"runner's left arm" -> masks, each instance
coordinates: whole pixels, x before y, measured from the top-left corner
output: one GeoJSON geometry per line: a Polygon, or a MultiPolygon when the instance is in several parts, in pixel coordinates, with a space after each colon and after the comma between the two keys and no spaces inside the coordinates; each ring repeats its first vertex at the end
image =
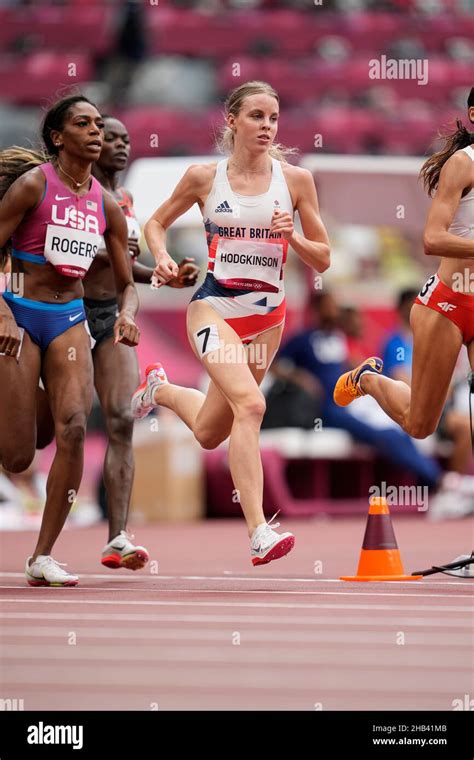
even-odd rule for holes
{"type": "Polygon", "coordinates": [[[281,234],[289,243],[300,259],[306,264],[322,273],[327,270],[330,264],[330,248],[328,235],[320,215],[317,193],[313,178],[309,170],[294,166],[295,175],[291,184],[294,192],[295,207],[299,214],[303,235],[295,232],[293,220],[289,213],[276,210],[272,216],[271,232],[281,234]]]}

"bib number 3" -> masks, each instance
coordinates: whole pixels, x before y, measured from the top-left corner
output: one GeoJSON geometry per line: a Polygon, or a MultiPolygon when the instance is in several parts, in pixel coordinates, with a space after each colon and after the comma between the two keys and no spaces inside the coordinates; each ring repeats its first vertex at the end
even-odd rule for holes
{"type": "Polygon", "coordinates": [[[439,281],[438,275],[434,274],[427,281],[421,290],[418,297],[421,302],[426,305],[428,302],[439,281]]]}

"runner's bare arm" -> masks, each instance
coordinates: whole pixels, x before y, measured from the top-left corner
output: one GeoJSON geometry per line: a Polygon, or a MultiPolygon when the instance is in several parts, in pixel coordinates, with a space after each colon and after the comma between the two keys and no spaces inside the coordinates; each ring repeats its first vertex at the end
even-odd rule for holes
{"type": "MultiPolygon", "coordinates": [[[[28,172],[16,180],[6,192],[0,203],[0,246],[4,246],[10,239],[13,233],[21,222],[26,212],[35,206],[40,199],[44,189],[44,176],[40,171],[35,169],[28,172]]],[[[5,299],[0,298],[0,351],[8,351],[11,356],[15,355],[20,343],[20,334],[12,313],[5,299]]]]}
{"type": "Polygon", "coordinates": [[[133,278],[136,283],[148,284],[151,282],[151,278],[153,274],[154,269],[135,260],[132,260],[132,268],[133,278]]]}
{"type": "Polygon", "coordinates": [[[189,167],[177,185],[169,199],[164,202],[154,213],[150,219],[145,225],[144,230],[145,237],[150,250],[155,257],[166,250],[165,242],[166,238],[165,232],[168,227],[199,200],[201,190],[205,184],[209,173],[208,166],[195,164],[189,167]]]}
{"type": "Polygon", "coordinates": [[[472,188],[472,160],[468,157],[457,153],[450,158],[443,167],[440,174],[439,184],[431,205],[424,232],[423,241],[425,254],[449,258],[474,258],[474,240],[458,236],[448,232],[462,196],[463,190],[472,188]]]}
{"type": "Polygon", "coordinates": [[[112,266],[116,285],[118,301],[120,305],[120,313],[114,326],[115,342],[120,342],[130,346],[137,345],[139,340],[139,332],[134,320],[134,317],[138,310],[138,297],[132,274],[131,262],[127,246],[127,227],[124,215],[116,202],[108,193],[104,193],[107,228],[104,237],[112,266]]]}
{"type": "Polygon", "coordinates": [[[330,249],[328,235],[320,215],[318,199],[313,177],[308,170],[298,167],[292,167],[289,179],[289,187],[292,193],[296,210],[298,211],[303,231],[303,235],[296,232],[290,223],[290,214],[276,214],[272,219],[272,231],[282,233],[288,240],[291,246],[302,261],[319,272],[324,272],[330,266],[330,249]]]}
{"type": "Polygon", "coordinates": [[[39,201],[44,190],[44,174],[38,174],[39,170],[35,169],[26,173],[15,181],[9,188],[0,202],[0,247],[5,245],[21,222],[26,212],[35,206],[39,201]]]}
{"type": "MultiPolygon", "coordinates": [[[[178,288],[191,287],[195,285],[200,272],[199,268],[194,262],[194,258],[186,257],[178,264],[178,275],[167,282],[167,286],[178,288]]],[[[155,270],[134,260],[132,263],[132,271],[135,282],[149,284],[155,270]]]]}
{"type": "Polygon", "coordinates": [[[156,279],[159,285],[163,285],[171,279],[178,276],[178,267],[166,251],[166,230],[172,223],[194,205],[200,198],[210,180],[212,165],[200,165],[196,164],[190,166],[176,187],[169,199],[161,205],[146,224],[144,228],[145,239],[151,252],[155,259],[157,266],[155,270],[156,279]]]}

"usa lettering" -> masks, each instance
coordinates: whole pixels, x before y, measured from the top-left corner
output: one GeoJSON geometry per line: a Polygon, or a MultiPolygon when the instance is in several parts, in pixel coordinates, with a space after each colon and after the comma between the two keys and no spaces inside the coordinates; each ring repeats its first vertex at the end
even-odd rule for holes
{"type": "Polygon", "coordinates": [[[72,745],[74,750],[79,750],[83,748],[83,726],[61,726],[45,725],[42,721],[37,725],[32,725],[28,727],[27,743],[32,744],[63,744],[72,745]]]}
{"type": "Polygon", "coordinates": [[[63,208],[64,216],[60,217],[58,206],[52,203],[52,221],[59,225],[68,226],[74,229],[83,230],[99,234],[99,226],[97,217],[91,214],[85,214],[81,211],[72,207],[63,208]]]}

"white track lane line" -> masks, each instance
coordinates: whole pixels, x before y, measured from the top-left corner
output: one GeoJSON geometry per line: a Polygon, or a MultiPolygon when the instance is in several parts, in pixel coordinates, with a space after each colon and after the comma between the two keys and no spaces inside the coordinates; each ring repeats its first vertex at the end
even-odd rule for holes
{"type": "MultiPolygon", "coordinates": [[[[303,669],[315,666],[342,671],[353,670],[361,672],[367,677],[367,671],[377,671],[382,667],[399,673],[408,672],[413,680],[423,679],[423,672],[438,678],[443,674],[466,685],[471,682],[471,671],[466,668],[466,652],[458,648],[446,649],[436,655],[431,648],[397,646],[394,635],[392,643],[372,645],[357,649],[357,655],[350,646],[314,646],[309,648],[273,644],[271,647],[248,645],[242,640],[239,646],[233,646],[230,631],[227,643],[217,646],[215,642],[193,646],[191,642],[176,644],[145,644],[141,641],[139,648],[124,644],[112,646],[98,643],[87,645],[67,645],[66,635],[62,646],[56,642],[49,644],[42,642],[40,654],[37,645],[31,643],[4,645],[2,672],[6,681],[10,672],[13,676],[17,666],[24,670],[33,661],[29,675],[36,675],[39,653],[42,666],[56,662],[75,681],[74,672],[85,664],[98,664],[103,678],[111,667],[122,669],[125,661],[131,668],[127,678],[139,678],[139,669],[148,669],[156,674],[157,666],[173,667],[174,671],[186,669],[187,664],[217,668],[221,666],[236,669],[252,664],[261,677],[271,665],[278,668],[296,666],[303,669]]],[[[284,689],[285,678],[281,680],[284,689]]],[[[54,671],[50,677],[54,681],[54,671]]]]}
{"type": "MultiPolygon", "coordinates": [[[[392,625],[392,629],[384,632],[339,630],[321,631],[303,631],[279,630],[274,627],[270,630],[240,631],[242,643],[277,642],[284,644],[288,643],[317,644],[367,644],[394,645],[397,632],[392,625]]],[[[137,640],[155,640],[176,642],[191,641],[216,642],[227,646],[233,633],[230,627],[221,630],[207,629],[199,630],[178,628],[135,630],[119,628],[107,629],[101,626],[78,628],[74,631],[78,644],[83,643],[84,639],[95,640],[126,640],[132,643],[137,640]]],[[[471,632],[448,634],[422,631],[417,633],[412,631],[407,637],[407,643],[411,648],[419,646],[428,647],[466,649],[472,650],[473,641],[471,632]]],[[[28,630],[23,627],[7,627],[0,631],[0,638],[6,649],[16,643],[24,643],[29,639],[50,638],[58,640],[61,645],[67,638],[69,631],[58,626],[37,626],[32,630],[28,630]],[[6,641],[14,637],[14,641],[6,641]]]]}
{"type": "MultiPolygon", "coordinates": [[[[374,590],[365,592],[357,591],[322,591],[318,590],[312,591],[271,589],[254,589],[244,590],[238,589],[234,590],[228,589],[191,589],[157,588],[140,589],[149,593],[174,594],[210,594],[257,595],[270,594],[274,596],[280,595],[295,596],[341,596],[358,597],[363,596],[376,597],[390,597],[431,599],[435,598],[456,599],[466,598],[474,600],[474,594],[431,593],[427,594],[423,592],[418,594],[404,592],[398,593],[385,591],[381,592],[374,590]]],[[[25,586],[15,586],[7,587],[20,592],[28,591],[38,594],[48,592],[59,593],[64,590],[69,594],[75,593],[79,595],[81,591],[92,591],[98,593],[127,593],[136,594],[135,590],[120,588],[111,588],[107,589],[94,587],[86,587],[79,585],[73,589],[61,587],[35,587],[34,590],[25,583],[25,586]]],[[[0,602],[9,600],[0,598],[0,602]]],[[[27,601],[12,599],[9,601],[27,601]]],[[[129,603],[125,601],[116,603],[129,603]]],[[[138,603],[131,600],[130,603],[138,603]]]]}
{"type": "MultiPolygon", "coordinates": [[[[145,695],[148,707],[151,700],[158,702],[161,710],[165,708],[167,693],[174,694],[174,704],[179,697],[183,709],[200,710],[202,696],[214,698],[214,709],[222,709],[219,699],[220,692],[235,694],[237,690],[244,695],[243,709],[248,709],[245,697],[254,692],[271,693],[280,700],[280,709],[284,709],[286,696],[300,693],[309,694],[308,709],[313,710],[315,701],[324,701],[324,693],[332,694],[349,709],[354,709],[350,696],[360,697],[367,674],[362,666],[345,667],[317,665],[301,674],[302,667],[287,666],[283,677],[277,661],[274,668],[264,663],[249,663],[247,667],[235,667],[231,670],[211,661],[207,663],[184,663],[182,668],[172,662],[168,668],[164,662],[158,669],[142,663],[134,665],[132,683],[145,695]]],[[[405,697],[415,694],[436,697],[439,709],[452,709],[452,699],[469,692],[469,681],[460,681],[460,672],[431,672],[427,668],[411,675],[411,668],[393,668],[382,666],[377,669],[377,676],[371,680],[369,691],[391,700],[389,709],[405,709],[405,697]],[[443,705],[443,694],[447,699],[443,705]]],[[[43,695],[43,705],[48,694],[63,686],[71,690],[77,687],[83,697],[85,691],[94,692],[95,684],[110,694],[110,700],[104,699],[102,710],[108,703],[113,710],[113,698],[117,693],[126,694],[130,683],[130,672],[111,661],[102,675],[102,683],[98,683],[98,663],[78,663],[73,672],[65,668],[52,668],[48,661],[35,667],[36,695],[43,695]]],[[[32,664],[14,665],[12,676],[5,675],[4,683],[12,686],[19,696],[25,695],[26,706],[32,677],[32,664]]],[[[371,710],[379,709],[376,698],[372,698],[371,710]]],[[[74,690],[70,698],[74,709],[74,690]]],[[[423,700],[418,700],[418,708],[423,700]]]]}
{"type": "MultiPolygon", "coordinates": [[[[424,587],[423,593],[417,594],[402,593],[404,594],[378,592],[373,586],[373,591],[362,592],[324,591],[318,590],[308,591],[265,588],[265,580],[259,581],[263,587],[259,589],[231,589],[175,588],[171,586],[163,587],[158,584],[129,588],[121,586],[94,586],[90,587],[79,583],[75,593],[87,591],[96,594],[132,594],[136,596],[138,592],[145,594],[156,593],[169,594],[173,593],[180,594],[250,594],[291,595],[322,596],[326,595],[335,596],[381,596],[429,598],[465,598],[474,599],[474,594],[464,594],[454,593],[446,594],[432,593],[424,587]]],[[[31,592],[33,588],[26,584],[23,585],[0,585],[0,592],[6,590],[13,590],[20,593],[31,592]]],[[[44,593],[48,591],[55,593],[62,591],[70,593],[70,589],[62,587],[35,587],[34,593],[44,593]]],[[[382,586],[379,583],[378,588],[390,588],[390,586],[382,586]]],[[[357,587],[367,587],[368,584],[364,583],[357,587]]]]}
{"type": "MultiPolygon", "coordinates": [[[[76,595],[76,599],[58,599],[8,598],[0,599],[0,603],[9,603],[38,604],[42,605],[49,604],[90,605],[115,606],[165,606],[226,607],[243,607],[265,609],[351,609],[359,610],[364,609],[371,610],[375,609],[386,610],[414,610],[413,605],[339,604],[284,603],[257,601],[259,602],[213,602],[209,601],[143,600],[88,600],[76,595]]],[[[450,612],[465,612],[472,615],[473,610],[472,606],[448,605],[426,605],[422,608],[427,611],[450,612]]],[[[74,594],[74,590],[68,590],[68,594],[74,594]]],[[[381,594],[378,596],[395,596],[388,594],[381,594]]],[[[373,596],[370,594],[361,594],[365,596],[373,596]]],[[[61,591],[61,589],[54,589],[54,591],[61,591]]],[[[353,596],[358,594],[348,594],[353,596]]]]}
{"type": "Polygon", "coordinates": [[[132,625],[139,623],[155,623],[216,624],[225,625],[229,624],[268,625],[310,626],[314,628],[321,626],[330,626],[334,628],[357,626],[363,626],[369,629],[388,627],[392,630],[394,625],[409,627],[457,628],[472,631],[472,623],[470,618],[432,617],[404,618],[399,616],[399,607],[392,611],[396,619],[390,616],[392,612],[382,618],[375,611],[373,616],[367,615],[360,617],[341,617],[335,620],[334,616],[327,617],[299,616],[295,615],[287,616],[260,615],[210,614],[199,615],[195,614],[180,615],[172,614],[110,613],[106,614],[96,613],[81,613],[80,619],[72,618],[71,614],[52,612],[0,612],[0,620],[8,621],[33,620],[38,623],[49,621],[63,621],[76,624],[86,622],[101,622],[108,631],[107,622],[113,627],[116,622],[128,622],[132,625]]]}
{"type": "MultiPolygon", "coordinates": [[[[131,581],[136,583],[147,579],[203,581],[243,581],[258,582],[263,581],[282,583],[336,583],[341,585],[347,583],[337,578],[304,578],[261,576],[262,577],[248,576],[240,576],[228,574],[220,576],[188,576],[153,574],[144,572],[136,576],[120,574],[106,573],[96,574],[80,573],[80,578],[90,579],[118,581],[123,580],[131,581]]],[[[422,585],[437,586],[464,586],[469,579],[457,581],[447,581],[425,580],[422,585]]],[[[14,572],[0,572],[0,577],[11,578],[24,578],[24,573],[14,572]]],[[[392,585],[404,585],[422,582],[408,581],[386,581],[392,585]]]]}

